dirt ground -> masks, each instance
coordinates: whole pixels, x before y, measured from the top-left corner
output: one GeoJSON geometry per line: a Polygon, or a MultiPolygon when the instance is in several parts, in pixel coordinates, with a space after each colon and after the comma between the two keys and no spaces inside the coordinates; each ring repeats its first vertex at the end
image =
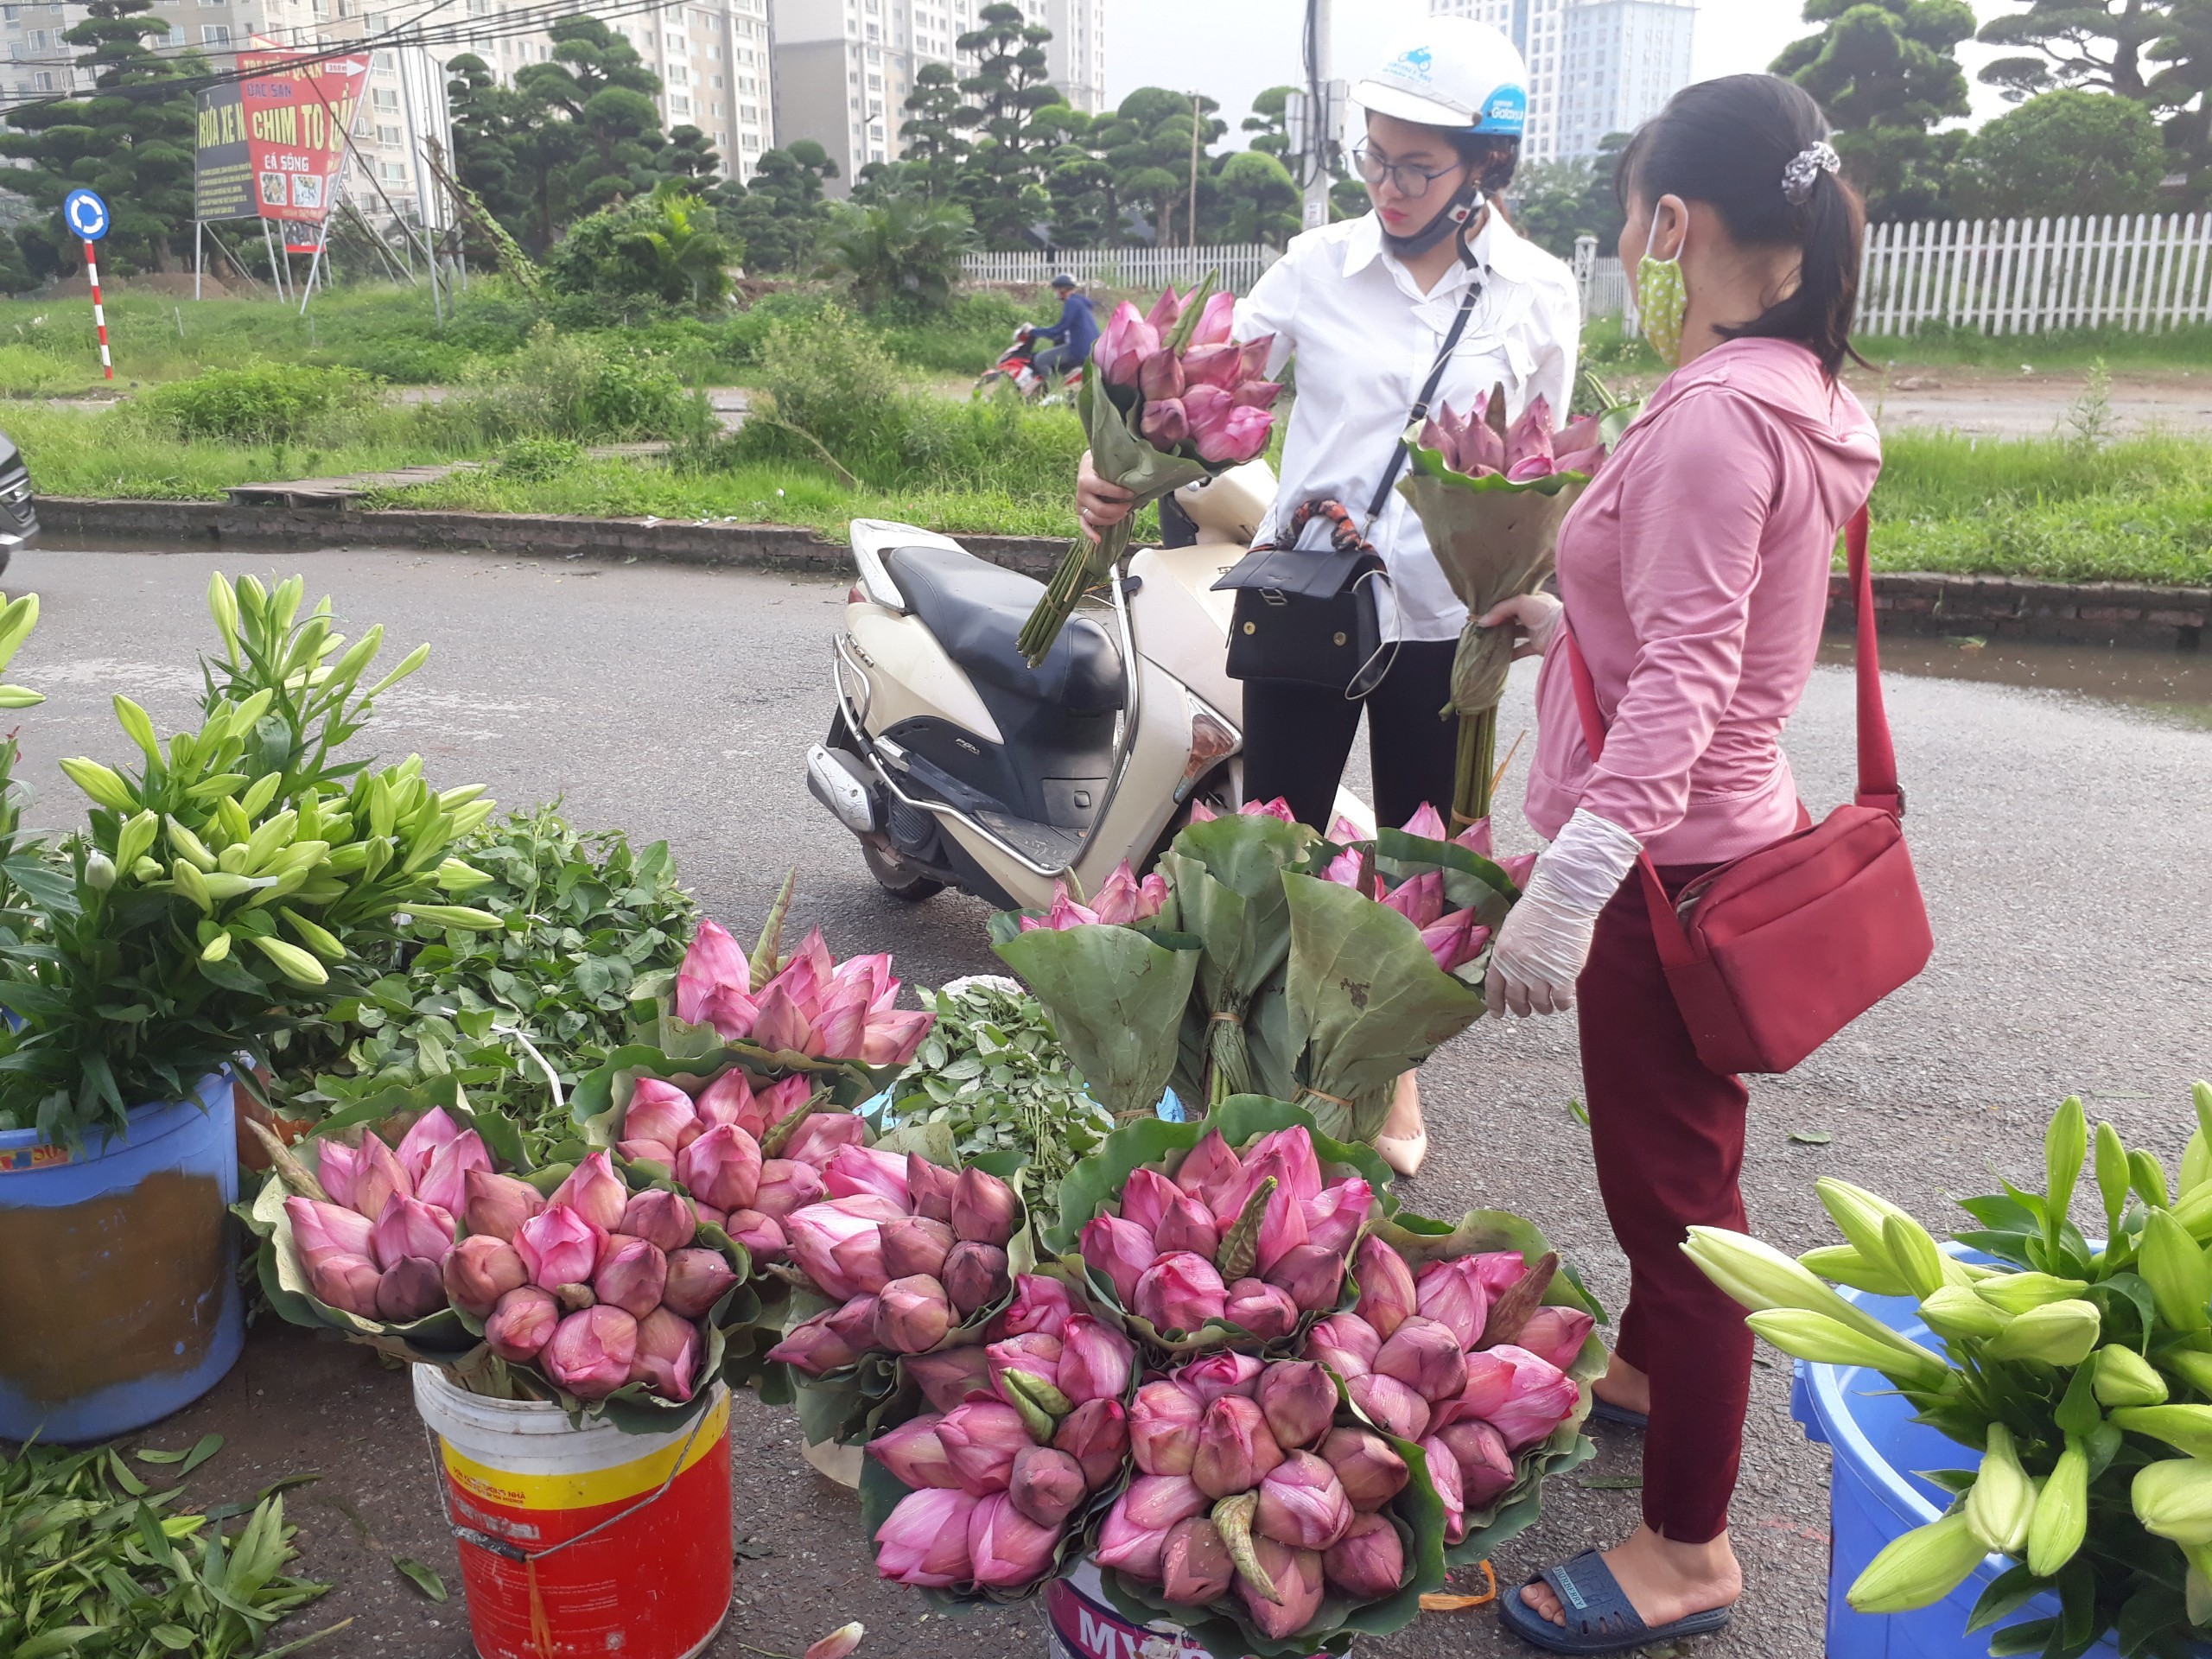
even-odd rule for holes
{"type": "MultiPolygon", "coordinates": [[[[2077,429],[2071,414],[2088,390],[2087,371],[2044,372],[2034,367],[2031,343],[2023,341],[2022,365],[2006,373],[1980,367],[1900,364],[1850,372],[1846,379],[1885,429],[1948,429],[1975,437],[2026,438],[2069,435],[2077,429]]],[[[2212,427],[2212,370],[2159,372],[2118,371],[2110,377],[2107,433],[2123,436],[2153,429],[2198,433],[2212,427]]]]}

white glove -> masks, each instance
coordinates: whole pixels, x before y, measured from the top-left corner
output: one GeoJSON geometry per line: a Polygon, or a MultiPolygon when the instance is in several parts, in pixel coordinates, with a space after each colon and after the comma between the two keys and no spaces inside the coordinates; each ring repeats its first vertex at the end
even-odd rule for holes
{"type": "Polygon", "coordinates": [[[1478,626],[1487,628],[1509,624],[1516,625],[1527,635],[1524,642],[1515,649],[1515,657],[1543,657],[1557,631],[1563,611],[1562,601],[1549,593],[1538,592],[1508,599],[1478,619],[1478,626]]]}
{"type": "Polygon", "coordinates": [[[1507,915],[1493,950],[1484,988],[1488,1012],[1501,1018],[1507,1008],[1521,1015],[1565,1013],[1573,1007],[1577,981],[1589,955],[1596,919],[1637,860],[1641,843],[1618,825],[1579,808],[1548,849],[1540,855],[1522,896],[1507,915]]]}

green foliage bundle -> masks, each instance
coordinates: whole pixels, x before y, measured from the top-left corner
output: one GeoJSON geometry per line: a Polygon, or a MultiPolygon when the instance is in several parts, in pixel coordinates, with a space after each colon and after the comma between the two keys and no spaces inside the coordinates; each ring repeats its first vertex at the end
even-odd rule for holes
{"type": "Polygon", "coordinates": [[[827,265],[850,278],[854,301],[865,311],[894,305],[934,314],[950,304],[953,285],[960,278],[963,257],[974,241],[973,224],[966,209],[950,204],[931,204],[900,194],[876,206],[844,206],[833,214],[823,245],[827,265]]]}
{"type": "Polygon", "coordinates": [[[208,369],[191,378],[153,388],[140,400],[149,419],[181,437],[250,443],[298,442],[333,415],[360,409],[375,399],[374,381],[355,368],[317,368],[257,362],[235,367],[208,369]]]}
{"type": "Polygon", "coordinates": [[[671,182],[658,187],[650,196],[599,211],[576,224],[546,260],[546,274],[557,293],[619,299],[643,297],[670,305],[705,309],[726,299],[729,288],[728,266],[742,255],[718,230],[715,210],[693,194],[671,182]]]}

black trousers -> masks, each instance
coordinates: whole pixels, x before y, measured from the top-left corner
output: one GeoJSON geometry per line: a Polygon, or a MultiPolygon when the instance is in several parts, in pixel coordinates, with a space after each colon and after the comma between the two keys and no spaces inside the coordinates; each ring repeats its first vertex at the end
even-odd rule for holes
{"type": "Polygon", "coordinates": [[[1363,702],[1350,701],[1340,692],[1282,681],[1244,683],[1244,797],[1250,801],[1285,798],[1299,821],[1326,832],[1333,817],[1333,801],[1364,709],[1368,716],[1374,805],[1378,825],[1402,826],[1426,801],[1448,817],[1455,781],[1459,722],[1438,712],[1447,705],[1456,640],[1403,642],[1383,680],[1363,702]]]}
{"type": "Polygon", "coordinates": [[[1068,344],[1049,344],[1032,357],[1032,370],[1042,379],[1050,380],[1080,367],[1088,353],[1076,351],[1068,344]]]}

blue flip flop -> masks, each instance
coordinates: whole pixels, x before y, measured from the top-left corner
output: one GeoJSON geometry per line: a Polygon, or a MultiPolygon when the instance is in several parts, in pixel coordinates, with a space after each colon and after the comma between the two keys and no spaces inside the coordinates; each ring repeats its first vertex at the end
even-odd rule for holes
{"type": "Polygon", "coordinates": [[[1541,1616],[1516,1592],[1503,1596],[1498,1605],[1500,1620],[1524,1640],[1546,1650],[1569,1655],[1597,1655],[1623,1651],[1671,1638],[1708,1633],[1729,1624],[1731,1608],[1711,1609],[1656,1628],[1647,1626],[1627,1599],[1599,1552],[1591,1549],[1544,1572],[1527,1584],[1548,1583],[1561,1603],[1567,1619],[1564,1627],[1541,1616]]]}
{"type": "Polygon", "coordinates": [[[1593,1394],[1591,1416],[1596,1420],[1640,1430],[1649,1427],[1649,1417],[1647,1414],[1614,1404],[1593,1394]]]}

